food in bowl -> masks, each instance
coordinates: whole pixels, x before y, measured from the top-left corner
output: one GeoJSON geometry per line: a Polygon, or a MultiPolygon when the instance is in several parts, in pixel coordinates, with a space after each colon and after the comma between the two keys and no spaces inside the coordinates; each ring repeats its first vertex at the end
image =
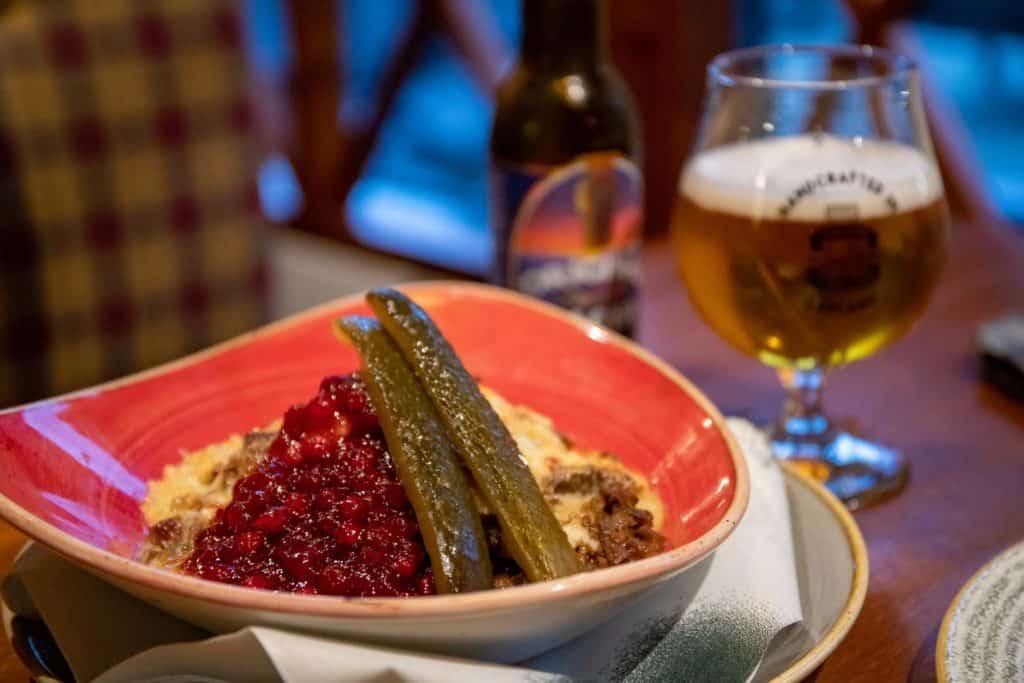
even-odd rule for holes
{"type": "Polygon", "coordinates": [[[579,449],[562,437],[546,417],[524,406],[513,405],[471,378],[425,312],[398,292],[383,289],[367,296],[378,320],[353,316],[337,322],[338,333],[358,350],[364,363],[360,373],[324,379],[314,399],[289,409],[280,423],[191,453],[151,485],[142,509],[151,529],[141,557],[146,562],[220,582],[291,592],[353,596],[406,596],[473,591],[553,578],[581,571],[622,564],[662,552],[662,504],[647,480],[608,454],[579,449]]]}
{"type": "Polygon", "coordinates": [[[714,552],[742,519],[749,495],[749,476],[742,456],[713,405],[683,377],[642,349],[554,308],[509,291],[470,283],[421,283],[403,288],[434,317],[470,371],[508,400],[544,414],[583,447],[608,450],[653,484],[665,514],[657,529],[665,538],[665,549],[658,555],[609,568],[510,588],[414,598],[338,598],[250,588],[203,579],[134,561],[147,529],[140,505],[150,482],[161,478],[166,465],[180,463],[184,454],[280,419],[289,402],[311,399],[324,375],[360,369],[360,355],[350,346],[339,348],[329,332],[337,317],[367,313],[364,297],[348,297],[172,365],[106,386],[0,413],[0,514],[31,537],[139,599],[208,631],[225,634],[254,624],[498,662],[520,661],[560,644],[613,617],[652,587],[679,576],[684,590],[697,590],[702,573],[693,567],[714,552]]]}

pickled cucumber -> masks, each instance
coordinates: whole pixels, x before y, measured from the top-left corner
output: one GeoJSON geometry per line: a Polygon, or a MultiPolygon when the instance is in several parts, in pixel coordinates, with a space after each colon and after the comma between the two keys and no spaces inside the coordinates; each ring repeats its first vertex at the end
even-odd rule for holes
{"type": "Polygon", "coordinates": [[[493,588],[492,570],[486,538],[472,492],[456,451],[434,406],[395,344],[377,321],[367,317],[351,316],[335,321],[335,332],[359,352],[364,366],[363,377],[378,417],[393,461],[404,489],[413,507],[432,566],[436,588],[439,593],[457,593],[493,588]]]}
{"type": "Polygon", "coordinates": [[[541,581],[565,576],[580,571],[577,556],[520,453],[515,441],[463,365],[451,346],[425,311],[403,294],[393,289],[377,289],[367,294],[367,300],[381,324],[395,342],[433,403],[444,425],[488,506],[498,518],[506,545],[530,581],[541,581]]]}

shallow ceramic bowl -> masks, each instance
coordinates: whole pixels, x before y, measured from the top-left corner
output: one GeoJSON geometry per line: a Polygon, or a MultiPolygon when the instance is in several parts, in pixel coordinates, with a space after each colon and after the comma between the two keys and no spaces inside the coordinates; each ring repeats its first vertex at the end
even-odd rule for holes
{"type": "Polygon", "coordinates": [[[334,302],[175,363],[107,385],[0,413],[0,515],[30,536],[119,587],[171,613],[213,631],[227,631],[255,623],[500,661],[516,661],[559,644],[612,617],[641,591],[682,572],[712,552],[731,532],[747,507],[748,479],[744,461],[711,403],[684,378],[642,349],[581,319],[520,296],[485,286],[449,283],[426,283],[403,288],[429,311],[459,353],[469,371],[509,399],[548,414],[559,429],[582,446],[607,449],[650,478],[665,504],[668,550],[657,556],[622,566],[526,586],[454,596],[349,599],[268,592],[220,584],[149,567],[132,559],[146,531],[139,505],[148,484],[183,453],[275,420],[287,406],[315,394],[321,376],[358,369],[358,356],[335,341],[328,323],[338,315],[369,312],[359,296],[334,302]]]}

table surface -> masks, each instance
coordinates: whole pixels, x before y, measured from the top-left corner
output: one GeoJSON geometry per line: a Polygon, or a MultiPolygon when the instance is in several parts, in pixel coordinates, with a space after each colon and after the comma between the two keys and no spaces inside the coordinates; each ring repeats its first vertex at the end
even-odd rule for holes
{"type": "MultiPolygon", "coordinates": [[[[977,324],[1013,310],[1024,311],[1024,236],[1011,234],[1011,228],[955,225],[949,267],[926,316],[906,338],[872,358],[836,372],[830,377],[826,401],[833,414],[854,416],[867,432],[905,451],[913,466],[909,487],[897,498],[855,515],[867,542],[870,560],[870,584],[863,611],[845,641],[813,676],[816,681],[933,681],[935,640],[944,612],[962,584],[989,559],[1024,536],[1024,404],[1015,404],[979,381],[974,346],[977,324]]],[[[668,242],[661,240],[649,244],[639,341],[688,375],[726,412],[768,422],[773,417],[783,396],[773,375],[751,360],[732,351],[697,319],[675,274],[668,242]]],[[[0,574],[4,574],[25,537],[0,521],[0,574]]],[[[6,642],[0,645],[0,680],[24,680],[29,676],[6,642]]]]}

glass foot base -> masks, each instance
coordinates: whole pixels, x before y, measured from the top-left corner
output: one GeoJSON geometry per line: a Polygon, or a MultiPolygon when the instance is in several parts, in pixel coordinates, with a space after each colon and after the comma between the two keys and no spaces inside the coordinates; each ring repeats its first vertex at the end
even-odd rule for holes
{"type": "Polygon", "coordinates": [[[770,433],[775,456],[791,462],[828,487],[849,509],[854,510],[873,505],[896,494],[905,487],[909,475],[909,465],[900,452],[842,431],[825,441],[813,440],[794,440],[791,435],[781,435],[776,432],[770,433]]]}

